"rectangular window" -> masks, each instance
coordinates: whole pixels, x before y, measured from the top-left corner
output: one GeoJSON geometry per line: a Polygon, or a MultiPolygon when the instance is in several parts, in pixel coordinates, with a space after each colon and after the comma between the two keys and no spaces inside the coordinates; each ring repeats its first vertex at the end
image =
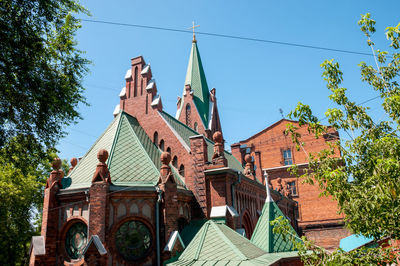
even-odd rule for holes
{"type": "Polygon", "coordinates": [[[291,149],[287,149],[283,151],[284,166],[285,165],[292,165],[293,163],[291,149]]]}
{"type": "Polygon", "coordinates": [[[288,182],[287,184],[287,188],[290,192],[291,190],[291,194],[292,196],[296,196],[298,195],[297,192],[296,182],[294,181],[290,181],[292,182],[288,182]]]}

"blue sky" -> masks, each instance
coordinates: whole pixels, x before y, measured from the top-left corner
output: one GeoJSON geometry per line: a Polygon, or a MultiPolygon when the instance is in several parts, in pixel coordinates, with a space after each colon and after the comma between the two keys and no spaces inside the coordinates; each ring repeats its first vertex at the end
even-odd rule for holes
{"type": "MultiPolygon", "coordinates": [[[[281,119],[280,108],[287,114],[301,101],[312,106],[315,113],[322,118],[327,108],[333,107],[328,98],[329,92],[322,78],[320,64],[326,59],[334,59],[338,61],[344,74],[344,84],[351,99],[361,102],[377,95],[367,84],[361,82],[358,64],[361,60],[373,65],[373,57],[273,44],[201,35],[197,35],[198,45],[209,88],[216,88],[222,126],[227,148],[233,143],[245,139],[281,119]]],[[[388,44],[383,31],[388,26],[395,26],[400,20],[400,1],[353,1],[188,1],[108,1],[90,0],[81,2],[92,14],[90,19],[188,30],[193,20],[199,25],[198,31],[301,44],[370,53],[364,36],[357,24],[361,14],[369,12],[377,22],[376,27],[377,31],[373,38],[377,48],[388,50],[388,44]]],[[[92,61],[90,72],[84,79],[85,95],[90,106],[80,105],[79,110],[83,119],[67,128],[68,136],[59,142],[60,157],[68,159],[83,156],[112,120],[114,107],[119,103],[119,91],[125,84],[124,75],[130,64],[130,59],[141,54],[150,65],[166,111],[175,116],[177,96],[182,93],[191,44],[192,34],[84,22],[76,37],[79,49],[86,51],[86,57],[92,61]]],[[[375,119],[381,119],[384,113],[378,109],[379,99],[368,103],[375,119]]],[[[79,18],[89,18],[81,14],[79,18]]]]}

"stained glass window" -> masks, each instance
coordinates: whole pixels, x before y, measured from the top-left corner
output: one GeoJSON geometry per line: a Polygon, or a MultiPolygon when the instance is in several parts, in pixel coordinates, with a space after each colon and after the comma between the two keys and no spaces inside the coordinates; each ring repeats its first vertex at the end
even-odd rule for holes
{"type": "Polygon", "coordinates": [[[87,226],[85,223],[81,222],[77,222],[72,225],[67,232],[66,237],[65,244],[66,250],[69,256],[73,259],[77,259],[81,256],[83,251],[86,246],[87,242],[87,226]]]}
{"type": "Polygon", "coordinates": [[[122,224],[117,231],[115,239],[116,248],[120,254],[125,260],[132,261],[140,259],[146,256],[151,246],[152,238],[151,234],[147,226],[143,223],[139,221],[135,220],[131,220],[122,224]]]}

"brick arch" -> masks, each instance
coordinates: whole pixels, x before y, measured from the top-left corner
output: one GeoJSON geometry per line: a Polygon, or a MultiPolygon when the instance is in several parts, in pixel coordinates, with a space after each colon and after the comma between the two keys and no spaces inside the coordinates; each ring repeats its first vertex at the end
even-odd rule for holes
{"type": "MultiPolygon", "coordinates": [[[[75,259],[71,259],[67,253],[65,245],[66,235],[69,229],[75,224],[79,222],[84,223],[87,227],[88,231],[90,229],[89,228],[87,220],[82,217],[71,217],[67,219],[67,220],[59,232],[60,232],[60,239],[61,257],[61,261],[64,261],[64,263],[72,263],[77,265],[81,265],[79,263],[84,261],[84,259],[83,258],[75,259]]],[[[89,241],[89,233],[87,230],[87,241],[89,241]]]]}
{"type": "Polygon", "coordinates": [[[242,214],[241,217],[241,227],[244,228],[244,229],[246,233],[246,237],[249,239],[251,238],[254,228],[251,217],[250,213],[247,208],[246,208],[242,214]]]}
{"type": "Polygon", "coordinates": [[[164,139],[161,139],[159,144],[159,148],[163,151],[164,151],[165,146],[165,142],[164,139]]]}
{"type": "Polygon", "coordinates": [[[149,218],[144,216],[140,214],[135,214],[133,215],[129,215],[121,219],[116,223],[112,227],[108,234],[109,236],[108,240],[107,240],[109,248],[110,248],[111,254],[116,254],[113,257],[113,262],[117,262],[121,264],[135,265],[139,265],[146,261],[150,258],[154,261],[154,257],[153,255],[156,248],[156,237],[154,225],[152,223],[149,218]],[[135,221],[133,220],[139,221],[146,225],[149,230],[152,237],[151,245],[147,254],[145,257],[137,261],[131,262],[126,261],[125,259],[120,256],[116,248],[115,243],[115,238],[117,231],[123,223],[130,221],[135,221]]]}

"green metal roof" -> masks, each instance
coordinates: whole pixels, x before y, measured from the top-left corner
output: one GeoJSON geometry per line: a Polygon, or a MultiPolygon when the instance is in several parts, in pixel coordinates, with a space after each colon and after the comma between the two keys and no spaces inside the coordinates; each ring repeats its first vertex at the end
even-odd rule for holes
{"type": "MultiPolygon", "coordinates": [[[[64,178],[63,188],[76,188],[89,187],[98,162],[97,154],[100,149],[105,149],[110,153],[107,162],[113,184],[118,186],[152,186],[156,185],[160,174],[159,170],[161,166],[160,157],[161,152],[152,142],[136,119],[125,112],[122,112],[116,116],[107,129],[100,137],[79,162],[67,178],[64,178]]],[[[171,167],[176,182],[178,187],[185,188],[184,183],[179,175],[177,170],[171,167]]]]}
{"type": "Polygon", "coordinates": [[[209,220],[204,224],[184,251],[180,256],[177,261],[173,262],[167,265],[269,265],[283,258],[293,257],[298,256],[296,252],[289,252],[268,254],[245,238],[227,226],[223,223],[212,221],[214,220],[209,220]]]}
{"type": "MultiPolygon", "coordinates": [[[[269,253],[286,252],[293,251],[294,247],[292,242],[287,238],[285,239],[283,235],[279,234],[273,233],[273,227],[270,222],[274,220],[280,216],[285,217],[285,216],[273,200],[267,200],[264,205],[261,216],[260,217],[255,228],[250,241],[264,250],[269,253]]],[[[296,231],[290,226],[290,230],[292,234],[297,235],[296,231]]]]}
{"type": "MultiPolygon", "coordinates": [[[[186,144],[190,149],[190,137],[193,136],[200,135],[200,134],[184,124],[164,111],[159,112],[164,119],[174,130],[182,139],[186,144]]],[[[225,158],[227,159],[228,163],[228,167],[241,171],[243,171],[244,170],[242,166],[239,162],[232,154],[227,151],[225,151],[225,158]]],[[[209,139],[205,137],[205,138],[207,145],[208,158],[211,159],[213,155],[214,151],[213,148],[214,142],[209,139]]]]}
{"type": "Polygon", "coordinates": [[[207,220],[201,219],[203,220],[191,220],[183,229],[180,233],[183,243],[184,241],[185,246],[188,246],[191,241],[195,236],[207,220]]]}
{"type": "MultiPolygon", "coordinates": [[[[209,91],[206,79],[201,60],[197,45],[197,42],[192,42],[192,46],[190,54],[185,83],[184,85],[190,84],[193,92],[194,101],[199,114],[204,124],[205,128],[208,128],[209,118],[209,108],[210,104],[209,97],[209,91]]],[[[179,115],[182,110],[183,106],[183,102],[182,100],[180,108],[178,111],[179,115]]],[[[182,93],[185,94],[185,87],[182,93]]]]}

